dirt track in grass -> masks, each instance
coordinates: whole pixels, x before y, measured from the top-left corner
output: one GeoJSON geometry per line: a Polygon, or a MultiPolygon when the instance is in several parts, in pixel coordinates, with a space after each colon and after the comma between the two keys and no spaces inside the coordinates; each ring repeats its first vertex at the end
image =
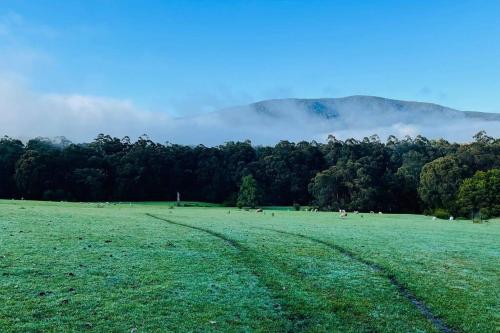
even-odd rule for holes
{"type": "Polygon", "coordinates": [[[434,326],[441,332],[446,333],[453,333],[458,332],[451,328],[440,318],[433,314],[431,310],[425,305],[423,301],[419,299],[391,273],[383,267],[375,263],[365,259],[353,252],[345,248],[335,244],[319,239],[300,234],[283,231],[270,228],[259,228],[262,229],[267,230],[287,235],[298,237],[309,240],[309,241],[321,244],[339,252],[352,259],[364,264],[374,271],[381,273],[388,278],[392,285],[398,289],[399,293],[409,300],[422,314],[426,318],[431,321],[434,326]]]}
{"type": "Polygon", "coordinates": [[[221,233],[205,228],[174,221],[151,214],[147,212],[147,216],[160,220],[170,224],[192,229],[206,233],[225,242],[239,251],[240,258],[246,266],[250,269],[253,274],[269,291],[279,305],[275,307],[283,310],[283,314],[288,323],[286,331],[290,332],[303,331],[307,328],[308,319],[308,315],[304,313],[301,313],[300,308],[292,309],[283,302],[280,299],[277,295],[280,291],[279,287],[268,278],[266,278],[262,271],[258,271],[259,264],[255,256],[245,246],[221,233]]]}

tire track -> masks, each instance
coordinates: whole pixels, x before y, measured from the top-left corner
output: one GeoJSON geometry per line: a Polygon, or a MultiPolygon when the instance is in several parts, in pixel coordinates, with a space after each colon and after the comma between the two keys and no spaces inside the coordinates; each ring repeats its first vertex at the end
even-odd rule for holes
{"type": "Polygon", "coordinates": [[[433,314],[431,310],[427,307],[423,301],[418,299],[404,284],[397,279],[395,275],[382,266],[363,258],[354,252],[336,244],[312,237],[297,233],[283,231],[270,228],[258,227],[256,228],[276,232],[282,234],[289,235],[305,239],[328,247],[339,252],[353,260],[357,261],[365,265],[374,271],[378,272],[387,277],[390,283],[397,288],[398,292],[414,305],[425,318],[432,322],[436,329],[443,333],[456,333],[459,332],[446,325],[446,323],[440,318],[433,314]]]}
{"type": "Polygon", "coordinates": [[[192,225],[174,221],[148,213],[146,213],[147,216],[159,220],[175,225],[200,231],[222,240],[238,251],[242,257],[243,264],[249,268],[253,276],[255,276],[270,292],[272,297],[279,305],[285,315],[284,319],[288,322],[287,332],[297,332],[306,330],[310,319],[307,314],[301,312],[291,308],[285,303],[281,302],[281,297],[277,296],[281,293],[280,287],[264,277],[262,273],[257,270],[258,263],[251,264],[257,261],[257,259],[249,253],[252,251],[235,240],[230,238],[223,234],[209,229],[192,225]]]}

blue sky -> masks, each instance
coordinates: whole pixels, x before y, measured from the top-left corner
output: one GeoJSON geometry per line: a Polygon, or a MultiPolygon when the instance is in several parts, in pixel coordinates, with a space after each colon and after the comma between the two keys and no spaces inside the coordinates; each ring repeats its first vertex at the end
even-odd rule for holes
{"type": "Polygon", "coordinates": [[[500,1],[205,1],[90,1],[7,1],[0,2],[0,75],[20,82],[30,93],[93,96],[127,101],[144,109],[176,115],[196,113],[268,98],[297,97],[337,97],[358,94],[374,95],[399,99],[428,101],[466,110],[500,112],[500,1]]]}

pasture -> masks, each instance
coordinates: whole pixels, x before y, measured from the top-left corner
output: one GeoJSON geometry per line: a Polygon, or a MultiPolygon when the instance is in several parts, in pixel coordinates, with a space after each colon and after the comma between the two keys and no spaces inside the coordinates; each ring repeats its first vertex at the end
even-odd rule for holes
{"type": "Polygon", "coordinates": [[[24,201],[0,201],[0,331],[5,332],[69,331],[122,332],[217,332],[495,332],[499,329],[500,297],[500,220],[492,220],[482,224],[460,221],[433,220],[429,217],[416,215],[349,214],[344,220],[336,213],[275,210],[266,210],[262,213],[219,207],[175,207],[162,203],[134,204],[110,204],[48,203],[24,201]]]}

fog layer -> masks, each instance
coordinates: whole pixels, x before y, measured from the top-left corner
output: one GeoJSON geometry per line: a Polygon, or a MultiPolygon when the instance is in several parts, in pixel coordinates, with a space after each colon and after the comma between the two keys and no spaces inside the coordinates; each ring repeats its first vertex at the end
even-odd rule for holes
{"type": "Polygon", "coordinates": [[[399,137],[421,135],[431,138],[440,138],[460,142],[470,141],[473,135],[481,130],[485,130],[492,136],[500,136],[500,114],[465,113],[437,105],[424,103],[406,102],[367,96],[354,96],[345,98],[308,100],[294,99],[272,100],[184,118],[172,118],[165,112],[154,112],[139,108],[130,101],[96,96],[49,94],[36,93],[19,82],[0,80],[0,134],[24,139],[39,136],[51,137],[64,136],[74,142],[91,141],[99,132],[119,137],[129,136],[133,139],[147,133],[154,141],[187,144],[217,145],[232,140],[250,140],[255,144],[273,144],[281,140],[299,141],[303,140],[324,142],[330,134],[343,139],[353,137],[359,139],[377,133],[382,139],[392,134],[399,137]]]}

